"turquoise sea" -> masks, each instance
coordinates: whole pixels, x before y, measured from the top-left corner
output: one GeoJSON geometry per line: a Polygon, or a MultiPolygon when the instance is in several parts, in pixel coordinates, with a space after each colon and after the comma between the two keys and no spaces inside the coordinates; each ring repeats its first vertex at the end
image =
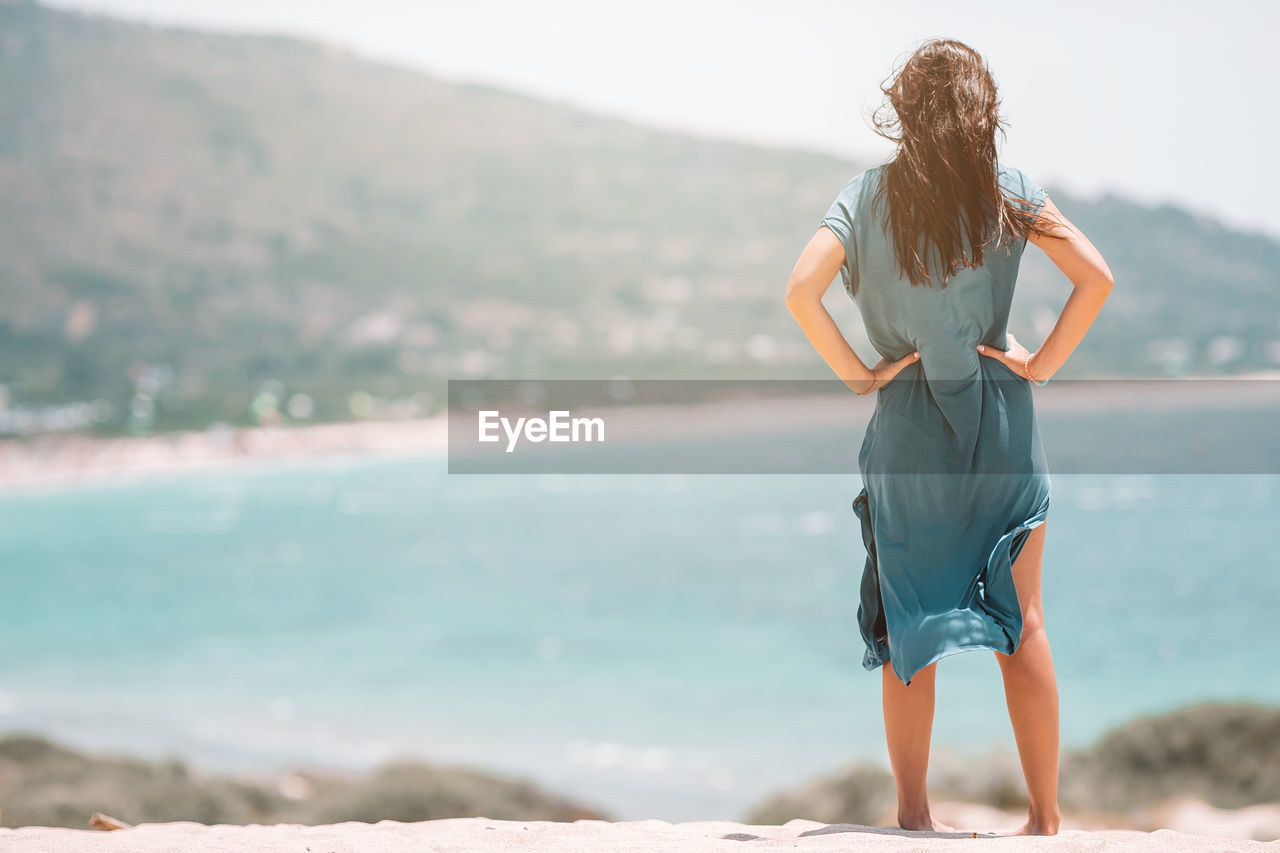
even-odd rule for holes
{"type": "MultiPolygon", "coordinates": [[[[857,475],[449,475],[441,457],[343,457],[155,477],[122,484],[59,487],[0,495],[0,732],[35,729],[82,747],[158,757],[173,752],[212,770],[304,764],[361,768],[403,753],[524,775],[625,819],[736,819],[762,796],[862,757],[884,762],[879,672],[865,672],[855,617],[864,553],[850,502],[860,487],[857,475]]],[[[1209,699],[1280,700],[1274,615],[1280,600],[1273,522],[1280,514],[1280,483],[1274,475],[1056,475],[1043,571],[1046,615],[1061,691],[1064,747],[1080,746],[1137,715],[1209,699]]],[[[1015,749],[993,653],[967,651],[940,662],[934,745],[957,750],[1015,749]]]]}

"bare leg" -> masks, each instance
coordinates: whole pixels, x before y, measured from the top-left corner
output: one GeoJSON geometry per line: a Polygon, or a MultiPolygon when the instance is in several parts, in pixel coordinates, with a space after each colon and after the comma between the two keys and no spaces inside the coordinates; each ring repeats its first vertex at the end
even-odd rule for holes
{"type": "Polygon", "coordinates": [[[1059,715],[1058,692],[1050,648],[1045,629],[1041,597],[1041,568],[1046,524],[1031,531],[1013,567],[1013,573],[1023,616],[1023,628],[1018,648],[1013,655],[995,654],[1001,668],[1009,713],[1029,794],[1030,807],[1027,823],[1013,835],[1056,835],[1059,829],[1060,813],[1057,796],[1059,764],[1059,715]]]}
{"type": "Polygon", "coordinates": [[[897,791],[898,805],[898,823],[903,828],[912,830],[955,831],[955,828],[933,819],[930,814],[926,791],[926,777],[934,712],[936,661],[918,672],[909,686],[902,684],[887,660],[882,669],[882,696],[887,744],[897,791]]]}

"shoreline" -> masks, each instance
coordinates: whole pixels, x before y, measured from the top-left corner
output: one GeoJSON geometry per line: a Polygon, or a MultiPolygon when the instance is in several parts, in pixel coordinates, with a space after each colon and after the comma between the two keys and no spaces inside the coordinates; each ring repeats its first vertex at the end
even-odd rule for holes
{"type": "MultiPolygon", "coordinates": [[[[337,422],[281,426],[213,426],[203,429],[101,438],[80,433],[46,434],[22,439],[0,439],[0,494],[37,488],[109,483],[171,473],[187,473],[270,463],[356,455],[369,457],[411,454],[444,459],[448,453],[448,411],[424,418],[337,422]]],[[[589,407],[582,413],[608,414],[657,435],[678,421],[682,437],[716,435],[728,428],[745,434],[782,427],[820,426],[836,420],[865,421],[873,410],[875,401],[824,393],[764,402],[750,397],[690,404],[667,404],[611,408],[589,407]]],[[[1280,370],[1229,377],[1184,377],[1220,380],[1204,384],[1176,381],[1163,388],[1160,380],[1138,380],[1143,384],[1066,382],[1036,390],[1036,411],[1046,414],[1133,410],[1164,410],[1280,408],[1280,386],[1255,381],[1280,379],[1280,370]]]]}
{"type": "Polygon", "coordinates": [[[154,475],[228,469],[233,467],[349,455],[373,456],[412,453],[443,457],[447,447],[447,420],[443,414],[434,417],[389,421],[343,422],[294,426],[226,427],[135,436],[100,438],[79,434],[52,434],[19,441],[0,441],[0,494],[36,488],[133,480],[154,475]]]}

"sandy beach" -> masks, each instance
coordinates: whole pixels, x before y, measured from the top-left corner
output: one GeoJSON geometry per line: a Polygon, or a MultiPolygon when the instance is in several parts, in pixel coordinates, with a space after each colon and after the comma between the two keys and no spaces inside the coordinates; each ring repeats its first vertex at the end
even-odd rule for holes
{"type": "Polygon", "coordinates": [[[164,473],[217,469],[235,465],[348,454],[370,455],[383,453],[443,455],[447,447],[447,418],[441,416],[421,419],[321,424],[300,426],[224,427],[174,433],[100,439],[83,435],[46,435],[20,441],[0,441],[0,490],[74,483],[113,482],[164,473]]]}
{"type": "MultiPolygon", "coordinates": [[[[126,829],[108,831],[39,827],[0,829],[0,848],[9,853],[107,853],[158,853],[162,851],[310,851],[314,853],[392,853],[399,851],[523,851],[674,853],[752,849],[807,851],[861,850],[900,853],[930,850],[1003,851],[1175,851],[1275,851],[1278,843],[1218,837],[1167,828],[1153,831],[1064,829],[1053,837],[1005,837],[976,831],[957,833],[908,832],[895,827],[835,824],[796,819],[779,826],[759,826],[727,821],[668,822],[661,820],[622,821],[580,820],[571,822],[495,820],[479,816],[407,823],[390,820],[367,823],[351,821],[328,825],[205,825],[188,821],[142,824],[126,829]]],[[[936,816],[962,825],[995,826],[1007,832],[1010,816],[985,807],[939,803],[936,816]]],[[[1274,820],[1277,807],[1267,807],[1274,820]]]]}

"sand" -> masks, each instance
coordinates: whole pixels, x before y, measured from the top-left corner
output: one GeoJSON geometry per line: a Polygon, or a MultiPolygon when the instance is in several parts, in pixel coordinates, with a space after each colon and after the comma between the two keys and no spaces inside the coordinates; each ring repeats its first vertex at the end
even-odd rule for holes
{"type": "Polygon", "coordinates": [[[447,420],[442,416],[409,420],[336,423],[299,426],[231,427],[139,436],[96,438],[83,435],[45,435],[21,441],[0,441],[0,492],[38,487],[100,482],[117,483],[168,474],[344,455],[374,456],[384,454],[441,456],[447,449],[447,420]]]}
{"type": "Polygon", "coordinates": [[[1164,829],[1153,831],[1064,829],[1051,838],[917,832],[852,824],[825,824],[796,818],[781,826],[756,826],[726,821],[670,823],[662,820],[553,822],[549,821],[507,821],[473,817],[408,823],[386,820],[372,824],[356,822],[309,826],[291,824],[234,826],[176,822],[142,824],[126,829],[109,831],[38,827],[0,829],[0,851],[7,853],[59,853],[185,851],[283,851],[291,853],[394,853],[401,851],[558,851],[585,853],[716,851],[755,849],[799,851],[1003,851],[1183,851],[1280,851],[1280,843],[1218,838],[1164,829]]]}

